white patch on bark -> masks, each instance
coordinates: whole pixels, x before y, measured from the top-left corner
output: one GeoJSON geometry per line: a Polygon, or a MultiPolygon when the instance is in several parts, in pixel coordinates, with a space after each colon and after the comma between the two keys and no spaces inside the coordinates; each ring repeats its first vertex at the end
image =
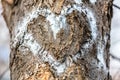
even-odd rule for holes
{"type": "Polygon", "coordinates": [[[97,49],[98,47],[97,58],[98,58],[100,62],[99,63],[99,67],[104,67],[102,68],[106,69],[106,64],[104,58],[104,45],[100,43],[102,42],[99,42],[98,46],[97,49]]]}
{"type": "Polygon", "coordinates": [[[97,50],[98,50],[97,53],[97,57],[99,60],[100,61],[98,66],[103,68],[103,69],[107,71],[108,70],[106,66],[106,62],[104,56],[104,55],[106,52],[105,51],[105,47],[107,43],[108,37],[106,36],[104,36],[104,43],[102,43],[102,38],[100,38],[100,42],[98,43],[97,50]]]}
{"type": "Polygon", "coordinates": [[[13,41],[14,42],[13,45],[14,48],[19,41],[20,39],[21,41],[24,35],[27,31],[27,27],[29,22],[33,20],[33,19],[38,17],[40,15],[38,14],[39,12],[38,13],[39,8],[36,9],[38,10],[34,9],[29,13],[24,16],[22,20],[19,21],[17,26],[15,28],[15,37],[13,41]]]}
{"type": "Polygon", "coordinates": [[[105,45],[107,44],[108,36],[105,35],[104,37],[104,41],[105,45]]]}
{"type": "Polygon", "coordinates": [[[75,2],[75,3],[79,4],[83,2],[80,0],[74,0],[75,2]]]}
{"type": "Polygon", "coordinates": [[[24,45],[30,49],[30,52],[31,50],[34,55],[38,54],[39,48],[40,50],[40,45],[36,42],[32,35],[33,34],[27,34],[29,33],[25,34],[24,39],[24,41],[22,45],[24,45]]]}
{"type": "Polygon", "coordinates": [[[51,14],[46,17],[48,18],[46,18],[50,23],[51,28],[53,32],[54,37],[56,40],[56,35],[60,30],[61,29],[65,27],[66,27],[66,23],[67,25],[65,16],[61,16],[61,15],[58,16],[51,12],[51,14]]]}
{"type": "Polygon", "coordinates": [[[73,59],[76,63],[77,61],[80,57],[81,53],[77,53],[77,54],[73,56],[73,59]]]}
{"type": "Polygon", "coordinates": [[[88,15],[87,16],[87,17],[89,21],[89,23],[91,28],[92,34],[93,39],[96,40],[97,36],[97,31],[96,20],[94,14],[91,10],[87,9],[86,10],[88,15]]]}
{"type": "Polygon", "coordinates": [[[68,66],[67,67],[65,63],[63,63],[57,66],[54,66],[54,67],[56,70],[57,74],[59,74],[63,73],[68,66]]]}
{"type": "MultiPolygon", "coordinates": [[[[45,52],[43,47],[43,50],[42,50],[39,52],[40,58],[43,62],[48,62],[51,66],[52,67],[56,70],[57,75],[58,75],[64,72],[65,70],[69,65],[66,65],[65,61],[64,63],[61,63],[54,58],[51,54],[46,51],[45,52]]],[[[68,62],[70,62],[69,59],[68,62]]]]}
{"type": "Polygon", "coordinates": [[[90,1],[93,5],[96,1],[97,0],[90,0],[90,1]]]}

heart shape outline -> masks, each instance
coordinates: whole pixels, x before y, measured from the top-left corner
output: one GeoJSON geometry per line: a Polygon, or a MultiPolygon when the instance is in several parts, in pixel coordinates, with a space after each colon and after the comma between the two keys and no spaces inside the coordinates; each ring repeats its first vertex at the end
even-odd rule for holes
{"type": "MultiPolygon", "coordinates": [[[[38,54],[38,52],[40,53],[44,53],[40,55],[42,56],[42,59],[45,62],[47,62],[53,66],[57,71],[56,71],[58,74],[63,72],[66,68],[67,66],[68,68],[69,64],[67,65],[64,63],[61,64],[58,60],[57,62],[50,54],[49,55],[47,51],[41,52],[44,50],[42,50],[39,52],[40,48],[41,50],[42,48],[33,37],[32,34],[26,33],[26,35],[23,34],[27,31],[27,24],[35,18],[37,18],[39,15],[40,14],[44,16],[44,12],[47,10],[48,14],[53,12],[49,11],[51,10],[46,9],[44,9],[37,7],[37,9],[35,8],[29,13],[26,15],[25,16],[22,21],[19,22],[17,27],[16,28],[15,32],[16,36],[15,35],[13,47],[15,47],[17,43],[21,40],[22,40],[22,39],[24,35],[24,43],[21,45],[25,45],[30,48],[30,49],[34,55],[38,54]]],[[[97,34],[96,19],[94,17],[94,13],[89,9],[84,6],[81,7],[80,5],[76,5],[79,3],[72,5],[73,7],[72,9],[71,6],[66,6],[68,7],[63,6],[63,8],[61,12],[60,16],[63,15],[69,14],[70,13],[74,10],[76,10],[80,12],[81,13],[82,11],[85,15],[86,14],[87,18],[88,18],[88,22],[89,22],[92,33],[92,35],[91,33],[93,39],[90,42],[92,43],[87,43],[82,47],[87,48],[91,47],[94,41],[95,39],[96,41],[97,34]],[[68,9],[68,8],[70,8],[69,12],[68,9]],[[86,13],[87,12],[87,15],[86,13]]],[[[79,55],[77,53],[77,56],[74,56],[73,59],[77,59],[79,55]]],[[[49,21],[53,24],[49,18],[48,16],[47,20],[49,21]]],[[[69,60],[65,62],[69,63],[73,62],[69,60]]],[[[56,34],[57,32],[53,33],[56,34]]],[[[54,28],[53,31],[54,32],[54,28]]],[[[59,32],[59,29],[58,30],[59,32]]]]}

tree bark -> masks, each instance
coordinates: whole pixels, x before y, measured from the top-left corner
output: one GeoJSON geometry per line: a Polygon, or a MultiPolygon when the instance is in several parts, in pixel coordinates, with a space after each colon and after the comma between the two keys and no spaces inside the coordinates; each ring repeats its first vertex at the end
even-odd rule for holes
{"type": "Polygon", "coordinates": [[[113,0],[103,0],[105,1],[97,0],[14,0],[12,4],[9,4],[4,1],[2,1],[4,9],[4,16],[9,27],[10,32],[11,36],[11,45],[10,64],[11,80],[111,80],[111,78],[109,74],[109,59],[110,37],[110,30],[112,14],[112,4],[113,0]]]}

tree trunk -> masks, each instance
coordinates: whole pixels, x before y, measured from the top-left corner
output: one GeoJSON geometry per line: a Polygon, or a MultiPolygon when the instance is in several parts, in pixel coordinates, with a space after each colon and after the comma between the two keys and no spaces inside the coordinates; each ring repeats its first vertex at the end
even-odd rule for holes
{"type": "Polygon", "coordinates": [[[14,2],[10,4],[9,4],[4,1],[1,3],[3,3],[4,11],[4,16],[9,27],[10,32],[11,36],[11,49],[10,62],[11,80],[111,80],[109,73],[109,59],[110,37],[110,30],[112,14],[112,0],[103,0],[105,1],[99,0],[14,0],[14,2]]]}

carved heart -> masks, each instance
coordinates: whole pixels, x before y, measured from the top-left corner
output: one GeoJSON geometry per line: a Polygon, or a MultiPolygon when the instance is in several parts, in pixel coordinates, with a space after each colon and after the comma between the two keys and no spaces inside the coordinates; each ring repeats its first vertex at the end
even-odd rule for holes
{"type": "Polygon", "coordinates": [[[87,19],[83,17],[85,16],[83,15],[77,11],[73,11],[72,13],[66,15],[66,17],[61,15],[58,16],[52,13],[48,17],[41,15],[39,15],[37,19],[35,19],[29,23],[28,28],[28,32],[31,33],[32,31],[34,37],[37,41],[38,42],[43,46],[41,47],[45,47],[45,50],[54,55],[56,59],[60,59],[64,58],[65,55],[69,55],[76,54],[79,50],[79,48],[81,44],[84,40],[83,39],[83,35],[85,35],[84,37],[86,36],[87,37],[86,40],[89,36],[90,38],[90,32],[88,32],[82,31],[87,28],[88,25],[84,24],[88,21],[85,20],[87,19]],[[82,19],[79,19],[80,18],[82,19]]]}
{"type": "MultiPolygon", "coordinates": [[[[40,59],[44,61],[42,62],[47,62],[55,69],[57,73],[61,73],[69,66],[72,61],[69,59],[65,59],[66,60],[62,63],[60,62],[64,60],[64,58],[64,56],[70,55],[74,56],[72,58],[72,60],[75,60],[78,56],[79,58],[79,54],[76,54],[79,50],[81,47],[86,49],[89,50],[88,47],[89,48],[93,45],[94,41],[95,39],[96,41],[97,34],[96,19],[95,21],[94,15],[92,11],[86,7],[82,5],[80,5],[79,0],[74,0],[77,1],[78,1],[78,3],[71,6],[64,6],[59,15],[54,14],[51,10],[37,7],[23,17],[23,20],[20,20],[20,21],[16,28],[15,40],[14,41],[13,47],[17,47],[17,43],[22,43],[19,48],[20,48],[20,51],[25,52],[26,48],[24,47],[27,47],[27,52],[28,50],[29,52],[28,47],[32,53],[36,55],[36,54],[40,54],[40,59]],[[87,43],[86,41],[89,39],[89,40],[87,43]],[[88,38],[93,37],[90,39],[88,38]],[[88,22],[87,24],[85,23],[88,22]],[[84,41],[83,39],[84,36],[84,41]],[[84,42],[85,40],[85,44],[84,42]]],[[[68,58],[69,57],[65,57],[66,58],[68,58]]]]}
{"type": "MultiPolygon", "coordinates": [[[[92,35],[93,41],[96,37],[96,22],[94,18],[93,13],[88,9],[81,5],[77,5],[75,4],[72,6],[63,6],[63,9],[62,9],[60,14],[58,15],[57,15],[48,9],[41,8],[33,9],[32,13],[28,14],[26,18],[23,20],[23,24],[19,25],[23,27],[25,31],[19,31],[19,33],[17,36],[17,37],[21,37],[19,36],[20,34],[24,35],[23,32],[28,33],[32,33],[34,38],[38,40],[36,41],[43,46],[41,47],[44,47],[45,51],[47,51],[55,56],[56,59],[59,60],[63,58],[67,55],[71,55],[75,54],[80,50],[78,49],[82,46],[81,43],[83,43],[85,41],[87,41],[92,35]],[[84,34],[84,39],[86,39],[87,40],[83,40],[83,36],[84,34]],[[26,28],[27,26],[27,32],[26,30],[25,26],[26,28]],[[85,23],[88,22],[88,24],[85,23]],[[91,30],[93,32],[90,32],[91,30]],[[88,30],[89,32],[87,32],[88,30]]],[[[88,47],[90,44],[87,44],[88,47]]],[[[86,45],[84,46],[85,47],[86,47],[86,45]]],[[[19,27],[18,28],[19,30],[19,27]]]]}

